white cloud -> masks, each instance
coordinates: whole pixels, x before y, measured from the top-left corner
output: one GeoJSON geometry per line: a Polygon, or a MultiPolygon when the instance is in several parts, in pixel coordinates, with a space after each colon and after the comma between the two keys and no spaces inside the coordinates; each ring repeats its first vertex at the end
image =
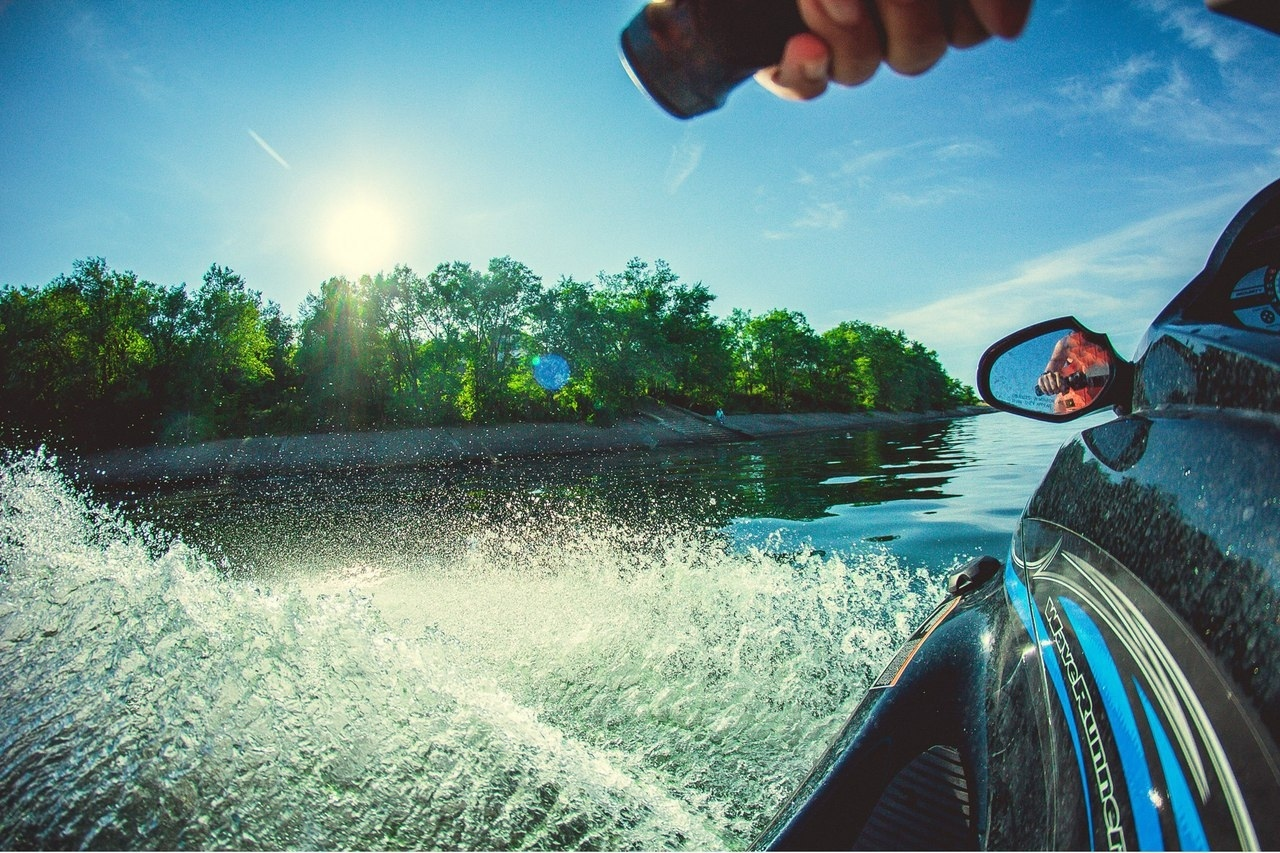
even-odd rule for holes
{"type": "Polygon", "coordinates": [[[806,230],[835,230],[841,227],[847,219],[847,211],[839,204],[832,202],[821,202],[808,207],[799,218],[792,223],[792,228],[806,230]]]}
{"type": "Polygon", "coordinates": [[[1058,87],[1058,94],[1084,114],[1109,116],[1128,127],[1186,141],[1216,145],[1255,145],[1268,143],[1275,136],[1268,125],[1267,111],[1258,109],[1258,102],[1242,95],[1246,107],[1238,109],[1232,100],[1223,100],[1224,95],[1205,92],[1177,62],[1164,65],[1151,55],[1134,56],[1113,68],[1100,78],[1074,77],[1058,87]]]}
{"type": "Polygon", "coordinates": [[[901,208],[923,208],[941,206],[955,198],[974,195],[968,180],[950,184],[932,183],[914,192],[896,191],[886,193],[884,200],[890,206],[901,208]]]}
{"type": "Polygon", "coordinates": [[[1010,275],[933,302],[885,316],[874,322],[896,329],[936,350],[947,370],[969,382],[980,354],[993,341],[1016,329],[1044,319],[1071,314],[1097,330],[1113,334],[1118,347],[1131,347],[1158,311],[1202,265],[1225,221],[1224,213],[1241,203],[1240,193],[1231,192],[1136,223],[1082,243],[1027,260],[1010,275]]]}
{"type": "Polygon", "coordinates": [[[859,153],[843,160],[832,177],[839,179],[851,179],[857,182],[863,182],[869,178],[872,173],[878,171],[885,165],[901,158],[920,146],[921,143],[912,143],[904,146],[881,149],[859,153]]]}
{"type": "Polygon", "coordinates": [[[762,236],[769,240],[784,240],[802,236],[805,232],[838,230],[844,226],[848,219],[848,212],[845,207],[835,202],[825,201],[818,201],[809,204],[796,219],[783,229],[769,230],[764,231],[762,236]]]}
{"type": "Polygon", "coordinates": [[[1208,52],[1219,66],[1227,66],[1246,50],[1243,40],[1229,31],[1230,24],[1223,26],[1224,21],[1206,13],[1203,7],[1198,3],[1193,6],[1168,0],[1142,0],[1138,5],[1162,17],[1162,26],[1177,33],[1182,41],[1190,47],[1208,52]]]}
{"type": "Polygon", "coordinates": [[[1159,27],[1180,43],[1163,46],[1120,60],[1105,70],[1083,73],[1065,81],[1056,91],[1070,107],[1090,117],[1110,117],[1125,128],[1200,145],[1269,146],[1274,136],[1276,98],[1273,54],[1252,47],[1257,39],[1268,39],[1262,46],[1270,48],[1274,40],[1229,19],[1206,11],[1201,3],[1184,0],[1131,0],[1132,4],[1156,20],[1159,27]]]}
{"type": "Polygon", "coordinates": [[[1070,93],[1075,101],[1087,103],[1092,99],[1098,108],[1109,110],[1128,110],[1140,97],[1134,93],[1147,78],[1161,70],[1151,54],[1132,57],[1110,71],[1105,82],[1099,85],[1093,81],[1076,80],[1069,84],[1070,93]]]}
{"type": "Polygon", "coordinates": [[[123,46],[120,39],[110,32],[91,9],[81,9],[76,12],[67,25],[68,34],[73,42],[78,45],[86,61],[104,72],[118,84],[131,89],[142,98],[151,101],[159,100],[164,95],[164,89],[149,66],[139,59],[134,52],[123,46]]]}
{"type": "Polygon", "coordinates": [[[832,176],[835,179],[853,179],[859,182],[885,170],[886,166],[892,165],[895,171],[900,170],[902,161],[912,164],[932,167],[938,164],[984,157],[991,153],[991,147],[984,142],[970,139],[952,140],[921,140],[898,146],[857,153],[842,160],[832,176]]]}
{"type": "Polygon", "coordinates": [[[668,194],[675,194],[683,183],[696,171],[701,159],[705,146],[687,131],[673,147],[671,157],[668,164],[664,183],[668,194]]]}
{"type": "Polygon", "coordinates": [[[965,160],[985,157],[991,154],[991,149],[986,145],[971,141],[959,141],[940,145],[934,151],[934,156],[941,161],[965,160]]]}
{"type": "Polygon", "coordinates": [[[991,148],[981,141],[962,140],[919,140],[904,145],[854,153],[843,157],[822,179],[807,171],[799,171],[795,185],[803,189],[796,200],[801,212],[786,226],[765,231],[763,237],[773,240],[788,239],[806,231],[841,229],[849,221],[847,204],[831,200],[834,195],[845,201],[860,195],[859,207],[923,208],[940,206],[958,197],[973,195],[973,180],[957,177],[974,159],[991,155],[991,148]]]}

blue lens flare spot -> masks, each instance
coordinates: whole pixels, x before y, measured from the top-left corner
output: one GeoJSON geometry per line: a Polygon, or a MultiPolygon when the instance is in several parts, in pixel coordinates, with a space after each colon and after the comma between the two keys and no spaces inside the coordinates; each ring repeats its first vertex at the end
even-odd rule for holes
{"type": "Polygon", "coordinates": [[[565,358],[555,353],[550,353],[533,357],[531,363],[534,379],[543,388],[549,391],[559,391],[569,380],[571,373],[569,365],[565,358]]]}

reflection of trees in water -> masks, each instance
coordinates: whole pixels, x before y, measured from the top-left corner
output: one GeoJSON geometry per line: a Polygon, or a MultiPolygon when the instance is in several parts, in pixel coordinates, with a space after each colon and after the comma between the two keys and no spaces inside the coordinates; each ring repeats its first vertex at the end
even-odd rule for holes
{"type": "Polygon", "coordinates": [[[739,515],[808,521],[832,514],[828,511],[835,506],[864,506],[898,500],[950,498],[943,488],[950,479],[950,472],[968,460],[961,453],[953,435],[959,421],[874,431],[866,430],[804,442],[777,442],[776,448],[764,443],[762,451],[743,466],[743,486],[737,490],[739,515]]]}
{"type": "Polygon", "coordinates": [[[186,542],[222,552],[232,565],[254,571],[262,567],[356,561],[412,561],[425,554],[447,555],[489,536],[552,538],[572,529],[619,527],[634,531],[706,532],[719,530],[741,517],[809,520],[831,515],[831,507],[950,497],[945,488],[954,468],[972,461],[961,447],[969,431],[964,420],[831,435],[612,455],[498,461],[492,464],[278,476],[126,498],[141,517],[181,535],[186,542]]]}

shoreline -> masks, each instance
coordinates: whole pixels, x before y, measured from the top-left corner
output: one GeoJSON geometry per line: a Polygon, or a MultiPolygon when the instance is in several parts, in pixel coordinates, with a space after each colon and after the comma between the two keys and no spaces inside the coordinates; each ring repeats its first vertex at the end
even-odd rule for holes
{"type": "Polygon", "coordinates": [[[414,428],[390,431],[267,436],[221,440],[179,447],[156,446],[116,450],[87,456],[74,465],[80,477],[95,485],[115,487],[156,482],[177,483],[300,472],[403,467],[428,464],[452,464],[513,458],[623,452],[669,447],[752,441],[796,435],[901,425],[973,416],[995,411],[985,406],[969,406],[954,410],[917,413],[819,413],[726,415],[721,422],[675,406],[649,402],[635,414],[607,428],[581,423],[524,423],[414,428]]]}

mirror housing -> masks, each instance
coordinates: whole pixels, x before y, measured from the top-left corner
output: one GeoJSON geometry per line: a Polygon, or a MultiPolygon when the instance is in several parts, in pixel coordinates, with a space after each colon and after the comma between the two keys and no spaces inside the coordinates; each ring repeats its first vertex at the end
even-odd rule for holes
{"type": "Polygon", "coordinates": [[[1025,328],[993,344],[980,359],[977,378],[977,388],[982,399],[994,408],[1034,419],[1055,422],[1066,422],[1109,406],[1127,412],[1132,400],[1133,366],[1119,356],[1106,336],[1090,331],[1073,317],[1062,317],[1025,328]]]}

